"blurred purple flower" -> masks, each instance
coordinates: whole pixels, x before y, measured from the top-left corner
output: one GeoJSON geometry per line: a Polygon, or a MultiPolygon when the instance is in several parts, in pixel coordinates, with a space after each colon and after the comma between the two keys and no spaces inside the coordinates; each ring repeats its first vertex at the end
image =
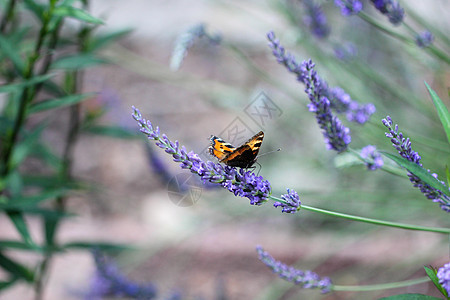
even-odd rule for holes
{"type": "MultiPolygon", "coordinates": [[[[381,121],[388,129],[390,131],[385,133],[386,137],[390,137],[394,147],[402,157],[408,160],[408,161],[416,163],[418,166],[423,167],[422,163],[420,162],[421,158],[417,152],[413,151],[411,147],[411,143],[409,138],[404,138],[402,132],[399,132],[397,123],[393,128],[393,123],[391,118],[388,116],[381,121]]],[[[421,180],[420,178],[409,172],[408,171],[408,176],[414,187],[418,187],[423,194],[429,199],[440,204],[441,209],[447,212],[450,212],[450,197],[442,193],[441,191],[430,186],[421,180]]],[[[437,174],[433,173],[432,176],[438,180],[437,174]]],[[[439,181],[443,184],[445,182],[439,181]]],[[[427,171],[431,174],[430,170],[427,171]]]]}
{"type": "Polygon", "coordinates": [[[186,56],[189,49],[194,45],[195,41],[201,38],[206,38],[210,44],[218,44],[221,40],[220,34],[210,35],[206,32],[206,26],[203,24],[197,24],[178,36],[176,40],[174,48],[171,57],[170,68],[175,71],[179,69],[183,61],[186,56]]]}
{"type": "Polygon", "coordinates": [[[416,38],[416,43],[419,47],[424,48],[428,47],[432,44],[434,40],[434,35],[429,31],[427,30],[417,35],[416,38]]]}
{"type": "Polygon", "coordinates": [[[439,280],[439,282],[446,291],[447,292],[447,296],[450,296],[450,262],[438,269],[437,274],[436,274],[439,280]]]}
{"type": "Polygon", "coordinates": [[[311,33],[318,38],[325,38],[329,35],[330,29],[327,23],[327,19],[322,9],[321,5],[316,3],[312,0],[304,0],[303,4],[307,12],[303,19],[304,24],[308,27],[311,33]]]}
{"type": "Polygon", "coordinates": [[[361,157],[368,161],[367,163],[366,161],[366,165],[369,170],[375,170],[381,168],[384,164],[383,160],[380,153],[376,151],[376,147],[372,145],[368,145],[361,149],[361,154],[360,152],[361,157]]]}
{"type": "Polygon", "coordinates": [[[335,0],[334,2],[337,7],[341,9],[341,14],[344,16],[349,16],[358,14],[362,9],[363,7],[362,2],[358,0],[335,0]]]}
{"type": "Polygon", "coordinates": [[[404,10],[397,1],[393,0],[371,0],[371,1],[377,10],[378,10],[383,14],[387,16],[390,22],[394,25],[398,25],[403,21],[404,17],[404,10]]]}
{"type": "MultiPolygon", "coordinates": [[[[370,103],[368,104],[362,105],[352,99],[342,88],[338,87],[330,88],[325,80],[322,80],[313,70],[317,83],[317,88],[316,95],[319,100],[325,97],[330,102],[329,106],[338,113],[345,113],[348,120],[354,122],[361,124],[363,124],[369,120],[371,116],[376,110],[374,105],[370,103]]],[[[307,81],[311,79],[310,70],[306,69],[310,62],[305,60],[302,64],[299,64],[291,53],[285,51],[284,47],[280,43],[273,32],[269,32],[267,36],[270,42],[269,45],[271,48],[273,54],[279,63],[284,65],[288,70],[290,72],[296,74],[297,80],[307,85],[307,81]]]]}
{"type": "Polygon", "coordinates": [[[267,266],[276,274],[281,278],[287,281],[291,282],[295,284],[302,284],[304,288],[315,288],[320,289],[323,293],[327,293],[331,291],[332,287],[332,283],[330,278],[326,277],[320,278],[319,275],[311,271],[303,271],[287,265],[281,262],[276,260],[267,252],[260,246],[257,246],[256,249],[260,260],[267,266]]]}
{"type": "Polygon", "coordinates": [[[301,206],[301,202],[297,193],[295,190],[291,190],[288,188],[286,194],[281,195],[281,197],[284,201],[285,202],[278,201],[273,204],[274,207],[282,207],[282,212],[287,213],[295,213],[300,210],[301,206]]]}
{"type": "Polygon", "coordinates": [[[232,192],[237,196],[250,198],[250,205],[260,205],[268,200],[271,193],[270,183],[261,176],[257,176],[252,172],[241,169],[239,171],[235,168],[214,163],[210,161],[205,162],[193,151],[187,152],[185,147],[179,145],[178,141],[171,142],[165,134],[160,135],[159,127],[154,128],[150,121],[144,119],[138,109],[133,106],[133,117],[138,123],[140,127],[140,131],[146,135],[150,139],[156,141],[156,145],[172,156],[174,161],[180,163],[181,168],[188,169],[193,173],[199,175],[203,182],[208,182],[218,184],[232,192]]]}
{"type": "Polygon", "coordinates": [[[152,284],[140,284],[130,280],[124,276],[113,262],[109,261],[98,251],[94,251],[93,254],[96,266],[96,271],[93,279],[92,279],[89,292],[85,296],[85,300],[91,300],[102,299],[105,297],[125,297],[133,299],[153,299],[157,297],[157,288],[152,284]]]}
{"type": "Polygon", "coordinates": [[[357,47],[352,43],[348,42],[344,44],[343,45],[339,44],[333,47],[335,57],[343,61],[349,61],[356,57],[357,53],[357,47]]]}

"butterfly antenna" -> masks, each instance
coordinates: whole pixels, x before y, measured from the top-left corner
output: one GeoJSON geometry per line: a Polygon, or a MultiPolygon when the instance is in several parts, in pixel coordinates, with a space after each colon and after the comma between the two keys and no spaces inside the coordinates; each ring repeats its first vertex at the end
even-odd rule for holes
{"type": "Polygon", "coordinates": [[[270,151],[259,155],[257,156],[258,158],[262,156],[276,152],[281,151],[281,148],[279,148],[276,150],[270,151]]]}

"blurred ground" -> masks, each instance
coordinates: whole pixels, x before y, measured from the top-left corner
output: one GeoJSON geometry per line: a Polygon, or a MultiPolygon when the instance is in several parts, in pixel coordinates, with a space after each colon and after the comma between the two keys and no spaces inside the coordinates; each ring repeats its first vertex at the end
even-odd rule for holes
{"type": "MultiPolygon", "coordinates": [[[[75,177],[95,182],[97,190],[86,195],[75,195],[68,203],[69,210],[79,214],[64,223],[59,233],[60,241],[99,239],[138,246],[140,250],[120,257],[119,261],[125,272],[132,278],[142,282],[153,281],[165,296],[176,289],[190,298],[199,296],[214,300],[218,290],[224,290],[227,299],[371,299],[397,293],[414,292],[438,295],[430,283],[379,293],[337,293],[325,295],[295,287],[280,296],[276,291],[287,286],[256,259],[255,245],[261,245],[277,259],[304,269],[311,269],[341,285],[373,284],[423,277],[422,265],[440,266],[448,259],[448,241],[437,234],[405,231],[358,224],[303,212],[294,216],[282,215],[268,203],[261,207],[249,207],[247,199],[236,198],[224,190],[203,190],[200,199],[194,206],[180,207],[173,204],[168,197],[167,187],[149,166],[144,145],[138,141],[113,139],[84,134],[77,143],[74,168],[75,177]]],[[[231,54],[220,47],[203,49],[194,47],[178,73],[169,72],[169,58],[176,35],[200,21],[211,24],[211,31],[219,31],[228,39],[238,44],[262,67],[280,74],[280,78],[294,91],[297,87],[295,81],[270,58],[264,35],[268,30],[283,28],[283,20],[272,14],[266,5],[253,2],[225,4],[221,2],[197,1],[97,1],[92,2],[92,14],[106,18],[108,29],[130,26],[135,28],[134,33],[105,53],[120,64],[87,70],[84,83],[85,91],[102,92],[103,101],[109,101],[111,109],[104,123],[135,126],[131,116],[131,104],[139,107],[142,113],[172,139],[177,139],[188,148],[200,152],[208,146],[208,136],[222,132],[237,116],[254,132],[264,128],[266,135],[261,152],[282,147],[282,151],[260,159],[262,166],[261,175],[270,180],[276,194],[284,193],[285,187],[324,193],[332,189],[339,174],[332,165],[333,154],[326,151],[313,118],[300,106],[284,94],[263,82],[231,54]],[[266,92],[282,111],[280,118],[262,128],[245,113],[244,109],[260,91],[266,92]],[[319,173],[316,168],[325,162],[330,164],[328,173],[319,173]],[[300,133],[291,131],[293,127],[302,129],[300,133]]],[[[88,286],[94,267],[90,253],[76,251],[60,255],[53,261],[44,299],[76,299],[88,286]]],[[[374,208],[362,199],[368,195],[362,191],[355,198],[343,203],[338,211],[371,216],[374,208]]],[[[2,299],[32,299],[32,293],[28,287],[18,286],[2,294],[2,299]]],[[[154,148],[156,154],[174,175],[182,172],[160,149],[154,148]]],[[[4,218],[0,218],[1,237],[15,238],[14,229],[4,218]]],[[[45,137],[56,144],[60,137],[59,124],[54,124],[54,130],[45,137]]],[[[306,203],[328,205],[315,197],[304,196],[306,203]]],[[[30,219],[37,240],[41,225],[35,219],[30,219]]],[[[417,223],[437,227],[433,220],[422,223],[417,223]]],[[[23,256],[31,263],[36,257],[23,256]]]]}

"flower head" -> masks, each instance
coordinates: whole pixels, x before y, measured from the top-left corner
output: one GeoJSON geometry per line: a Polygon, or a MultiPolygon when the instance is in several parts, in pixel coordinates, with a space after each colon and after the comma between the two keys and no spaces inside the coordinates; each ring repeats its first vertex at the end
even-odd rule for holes
{"type": "Polygon", "coordinates": [[[333,47],[335,57],[342,61],[349,61],[356,57],[357,53],[357,48],[353,43],[347,42],[342,45],[338,44],[333,47]]]}
{"type": "MultiPolygon", "coordinates": [[[[411,142],[409,138],[405,138],[402,132],[399,132],[398,125],[393,126],[392,119],[388,116],[381,121],[388,129],[390,131],[385,133],[386,137],[391,138],[391,141],[395,149],[398,151],[399,155],[411,162],[415,162],[418,166],[422,167],[421,156],[416,152],[412,150],[411,146],[411,142]]],[[[408,176],[414,187],[418,187],[423,194],[429,199],[440,204],[441,209],[447,212],[450,212],[450,197],[444,194],[439,190],[432,187],[413,174],[408,171],[408,176]]],[[[437,175],[433,173],[432,176],[438,180],[437,175]]],[[[443,184],[445,182],[439,181],[443,184]]],[[[429,174],[431,172],[428,170],[429,174]]]]}
{"type": "Polygon", "coordinates": [[[366,165],[369,170],[374,170],[378,169],[382,167],[384,163],[382,158],[380,154],[376,151],[376,147],[372,145],[368,145],[361,149],[361,153],[360,154],[363,159],[367,160],[366,165]]]}
{"type": "Polygon", "coordinates": [[[311,33],[318,38],[325,38],[329,35],[330,29],[327,23],[327,19],[322,9],[321,5],[316,3],[312,0],[303,1],[304,6],[307,12],[303,19],[304,24],[308,27],[311,33]]]}
{"type": "MultiPolygon", "coordinates": [[[[329,87],[326,81],[320,78],[314,70],[311,74],[311,69],[315,66],[310,60],[306,60],[299,64],[291,53],[286,52],[284,47],[280,43],[273,32],[269,32],[267,35],[272,52],[279,63],[284,65],[288,70],[290,72],[295,74],[298,81],[306,85],[306,93],[314,85],[314,98],[317,98],[312,102],[324,102],[322,106],[327,106],[325,103],[324,97],[328,99],[330,108],[338,113],[345,113],[348,120],[352,122],[363,124],[369,120],[371,116],[376,110],[374,105],[370,103],[363,105],[351,99],[351,98],[341,87],[329,87]],[[311,80],[314,80],[313,84],[311,84],[311,80]]],[[[310,110],[315,111],[316,108],[310,105],[310,110]]]]}
{"type": "Polygon", "coordinates": [[[175,43],[171,58],[170,66],[172,70],[178,70],[187,54],[188,50],[193,46],[195,41],[201,38],[207,38],[211,44],[215,44],[220,43],[221,38],[220,35],[216,35],[210,36],[206,31],[205,24],[197,24],[178,36],[175,43]]]}
{"type": "Polygon", "coordinates": [[[344,16],[349,16],[358,14],[362,9],[363,7],[362,2],[358,0],[335,0],[334,2],[336,6],[340,8],[341,10],[341,14],[344,16]]]}
{"type": "Polygon", "coordinates": [[[300,270],[276,260],[267,252],[259,245],[256,249],[260,260],[267,266],[276,274],[281,278],[295,284],[302,284],[304,288],[315,288],[320,289],[323,293],[327,293],[331,291],[332,287],[332,283],[330,278],[326,277],[320,278],[319,275],[309,270],[305,271],[300,270]]]}
{"type": "Polygon", "coordinates": [[[138,109],[133,106],[133,117],[138,123],[140,127],[140,131],[146,135],[150,139],[156,141],[156,145],[172,156],[174,161],[180,163],[181,168],[190,170],[193,173],[199,175],[203,182],[208,182],[219,185],[234,193],[234,195],[249,198],[252,205],[260,205],[268,200],[268,198],[271,194],[271,188],[270,183],[261,176],[257,176],[252,172],[241,169],[239,171],[235,168],[227,166],[223,166],[210,161],[204,162],[197,154],[192,151],[188,152],[184,146],[180,146],[178,141],[173,142],[164,134],[161,135],[158,127],[154,128],[150,121],[144,119],[138,109]]]}
{"type": "Polygon", "coordinates": [[[278,201],[273,204],[274,207],[282,207],[282,212],[287,213],[295,213],[300,210],[301,206],[301,202],[297,193],[297,192],[288,188],[286,194],[281,195],[281,197],[284,201],[285,202],[278,201]]]}
{"type": "Polygon", "coordinates": [[[113,296],[125,297],[135,299],[153,299],[157,297],[157,292],[156,287],[152,284],[140,284],[130,280],[124,276],[113,262],[109,261],[98,251],[94,251],[94,258],[96,266],[96,271],[86,298],[90,300],[97,299],[103,299],[104,297],[113,296]]]}
{"type": "Polygon", "coordinates": [[[371,1],[377,10],[378,10],[383,14],[387,16],[390,22],[394,25],[398,25],[403,21],[404,17],[404,10],[397,1],[393,0],[371,0],[371,1]]]}
{"type": "Polygon", "coordinates": [[[423,48],[427,48],[428,47],[433,43],[434,37],[434,35],[429,31],[427,30],[416,36],[416,43],[419,47],[423,48]]]}
{"type": "Polygon", "coordinates": [[[449,262],[439,269],[436,275],[438,276],[439,282],[446,291],[448,296],[450,296],[450,262],[449,262]]]}

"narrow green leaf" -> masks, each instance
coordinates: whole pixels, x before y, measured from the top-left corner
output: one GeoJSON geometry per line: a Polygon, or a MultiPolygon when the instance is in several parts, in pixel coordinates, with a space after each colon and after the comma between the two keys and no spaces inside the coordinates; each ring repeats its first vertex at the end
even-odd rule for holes
{"type": "Polygon", "coordinates": [[[26,243],[20,241],[10,240],[0,240],[0,249],[11,249],[29,251],[33,251],[42,252],[42,249],[33,247],[31,247],[26,243]]]}
{"type": "Polygon", "coordinates": [[[53,14],[57,16],[74,18],[88,23],[97,24],[105,24],[102,20],[92,16],[84,10],[71,6],[58,6],[53,10],[53,14]]]}
{"type": "Polygon", "coordinates": [[[0,93],[5,93],[14,92],[22,89],[29,86],[44,82],[55,75],[51,74],[45,74],[47,75],[35,76],[28,80],[20,82],[7,84],[8,85],[1,85],[0,88],[0,93]]]}
{"type": "Polygon", "coordinates": [[[395,295],[381,298],[378,300],[441,300],[441,299],[436,297],[420,294],[398,294],[400,295],[395,295]]]}
{"type": "Polygon", "coordinates": [[[446,291],[445,290],[439,282],[439,278],[437,276],[437,270],[428,267],[424,267],[425,270],[428,276],[436,287],[443,295],[448,296],[446,291]]]}
{"type": "Polygon", "coordinates": [[[33,282],[34,278],[34,274],[31,270],[9,258],[2,253],[0,251],[0,265],[3,269],[11,274],[15,277],[21,278],[28,282],[33,282]]]}
{"type": "Polygon", "coordinates": [[[72,55],[70,56],[62,57],[54,61],[50,68],[54,69],[75,70],[82,69],[95,66],[102,64],[108,63],[107,59],[104,59],[97,57],[92,54],[83,53],[83,54],[72,55]]]}
{"type": "Polygon", "coordinates": [[[450,187],[450,171],[448,165],[446,165],[446,171],[447,183],[450,187]]]}
{"type": "Polygon", "coordinates": [[[399,157],[392,154],[381,151],[380,152],[384,155],[406,169],[413,174],[418,177],[424,182],[433,188],[441,191],[444,195],[450,196],[449,188],[444,185],[431,175],[428,171],[414,163],[407,160],[402,157],[399,157]]]}
{"type": "Polygon", "coordinates": [[[125,128],[117,126],[91,126],[85,129],[85,131],[89,133],[99,135],[117,138],[126,139],[136,139],[141,137],[137,134],[125,128]]]}
{"type": "Polygon", "coordinates": [[[61,246],[61,248],[66,249],[98,249],[102,251],[116,251],[133,250],[134,248],[127,245],[121,244],[117,244],[105,242],[93,241],[74,241],[65,244],[61,246]]]}
{"type": "Polygon", "coordinates": [[[132,32],[132,29],[123,29],[117,31],[98,36],[95,36],[88,46],[88,50],[90,51],[94,51],[106,46],[113,42],[117,41],[119,39],[132,32]]]}
{"type": "Polygon", "coordinates": [[[36,103],[30,106],[29,111],[29,113],[34,113],[52,109],[60,108],[70,106],[81,102],[95,95],[94,93],[83,93],[85,94],[80,94],[65,96],[63,97],[46,100],[36,103]]]}
{"type": "Polygon", "coordinates": [[[25,5],[29,11],[33,12],[36,17],[40,20],[42,21],[42,20],[46,6],[42,5],[43,4],[38,4],[38,2],[34,0],[24,0],[25,5]]]}
{"type": "Polygon", "coordinates": [[[60,196],[66,195],[70,191],[63,187],[58,187],[58,188],[41,192],[40,194],[29,196],[23,196],[19,197],[11,198],[8,203],[4,204],[0,204],[5,208],[10,209],[22,208],[35,206],[40,203],[47,200],[54,199],[60,196]]]}
{"type": "Polygon", "coordinates": [[[30,234],[24,217],[22,213],[18,211],[6,211],[6,213],[11,220],[14,225],[21,236],[24,242],[28,244],[30,246],[34,248],[37,248],[37,246],[33,241],[30,234]]]}
{"type": "Polygon", "coordinates": [[[23,74],[23,71],[25,67],[25,63],[24,62],[20,56],[18,49],[18,45],[12,43],[4,36],[6,35],[0,35],[0,53],[3,53],[6,57],[10,59],[15,67],[19,74],[23,74]]]}
{"type": "Polygon", "coordinates": [[[24,138],[17,146],[14,150],[11,160],[10,165],[11,163],[11,169],[15,169],[33,150],[34,146],[40,138],[43,131],[46,127],[48,123],[42,123],[35,129],[24,138]]]}
{"type": "Polygon", "coordinates": [[[12,211],[14,212],[19,211],[26,215],[37,215],[45,219],[58,219],[71,217],[75,216],[74,214],[70,213],[65,213],[47,209],[35,207],[21,207],[19,206],[15,207],[13,203],[7,206],[3,204],[0,204],[0,210],[4,210],[5,212],[12,211]]]}
{"type": "Polygon", "coordinates": [[[14,284],[17,280],[17,277],[13,277],[11,280],[7,281],[0,281],[0,291],[3,290],[7,289],[8,288],[14,284]]]}
{"type": "Polygon", "coordinates": [[[425,82],[425,84],[430,94],[439,116],[441,122],[445,132],[447,136],[448,141],[450,144],[450,115],[448,110],[442,101],[433,89],[425,82]]]}

